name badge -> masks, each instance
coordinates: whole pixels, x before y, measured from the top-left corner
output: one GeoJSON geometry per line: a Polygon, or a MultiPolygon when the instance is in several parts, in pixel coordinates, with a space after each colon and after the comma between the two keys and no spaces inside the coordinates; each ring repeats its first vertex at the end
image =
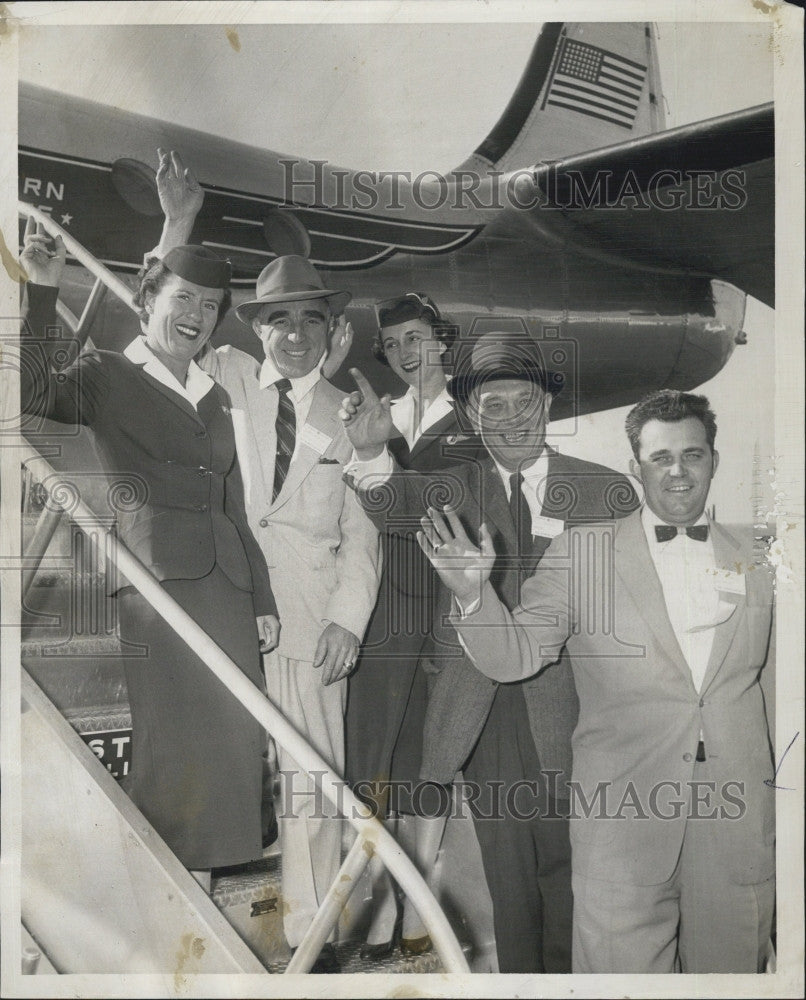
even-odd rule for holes
{"type": "Polygon", "coordinates": [[[719,569],[716,573],[715,584],[715,588],[719,591],[740,596],[746,596],[746,580],[745,575],[732,571],[719,569]]]}
{"type": "Polygon", "coordinates": [[[532,535],[551,538],[558,537],[565,529],[565,523],[560,519],[544,516],[540,516],[532,519],[532,535]]]}
{"type": "Polygon", "coordinates": [[[318,454],[323,454],[332,442],[332,438],[328,436],[311,425],[306,423],[303,426],[299,436],[300,443],[305,445],[313,450],[318,454]]]}

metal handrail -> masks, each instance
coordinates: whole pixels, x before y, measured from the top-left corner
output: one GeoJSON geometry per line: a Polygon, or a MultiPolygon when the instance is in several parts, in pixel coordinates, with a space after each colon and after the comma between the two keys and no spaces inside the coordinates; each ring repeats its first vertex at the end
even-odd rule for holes
{"type": "MultiPolygon", "coordinates": [[[[162,587],[159,582],[116,537],[111,557],[118,569],[249,712],[311,777],[328,800],[356,830],[358,837],[286,971],[291,973],[309,970],[349,896],[344,886],[354,887],[374,852],[378,855],[394,879],[399,882],[422,919],[447,972],[469,972],[467,961],[445,915],[412,861],[402,852],[394,838],[277,709],[191,617],[162,587]]],[[[132,292],[47,215],[20,202],[20,214],[35,218],[52,235],[61,235],[69,252],[133,309],[132,292]]],[[[62,491],[51,489],[51,500],[61,507],[60,495],[64,496],[64,509],[95,544],[111,532],[72,490],[62,491]]],[[[42,479],[59,475],[35,449],[20,436],[19,449],[21,460],[42,479]]]]}
{"type": "MultiPolygon", "coordinates": [[[[419,872],[391,835],[369,810],[337,776],[272,703],[210,638],[188,613],[164,590],[157,580],[117,538],[111,556],[116,566],[157,612],[177,633],[254,718],[282,744],[293,759],[310,774],[332,805],[342,812],[358,833],[367,864],[373,852],[377,853],[393,877],[401,884],[424,923],[448,972],[468,972],[467,962],[446,918],[419,872]]],[[[57,484],[51,491],[52,502],[61,505],[97,545],[98,540],[111,532],[72,490],[60,491],[57,484]]],[[[60,475],[21,437],[18,448],[23,462],[42,479],[60,475]]],[[[299,959],[289,971],[299,971],[305,956],[301,945],[294,957],[299,959]]],[[[358,870],[353,863],[358,849],[355,844],[348,858],[353,876],[358,870]]],[[[318,936],[323,924],[315,919],[311,931],[318,936]]],[[[322,905],[332,911],[332,896],[330,892],[322,905]]],[[[325,929],[325,939],[332,926],[331,922],[325,929]]],[[[316,958],[316,950],[310,957],[311,962],[316,958]]]]}

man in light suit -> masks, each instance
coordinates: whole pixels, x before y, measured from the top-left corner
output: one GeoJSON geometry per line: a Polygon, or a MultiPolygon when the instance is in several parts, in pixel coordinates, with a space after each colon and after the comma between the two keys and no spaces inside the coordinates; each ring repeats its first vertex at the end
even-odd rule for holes
{"type": "MultiPolygon", "coordinates": [[[[262,362],[229,345],[207,353],[198,363],[229,392],[248,521],[269,566],[281,624],[279,645],[263,659],[268,696],[338,774],[344,772],[344,718],[348,676],[377,597],[381,558],[377,532],[343,481],[343,469],[353,452],[337,413],[343,394],[322,377],[321,366],[351,293],[326,289],[318,272],[305,258],[289,255],[276,258],[259,275],[255,298],[237,307],[236,314],[260,339],[265,357],[262,362]]],[[[285,934],[292,949],[299,944],[340,867],[341,823],[332,816],[322,816],[312,782],[281,747],[278,760],[285,779],[280,829],[285,934]]],[[[188,237],[203,200],[203,191],[177,154],[161,151],[157,185],[165,220],[158,256],[188,237]]],[[[331,944],[326,944],[312,972],[339,972],[339,966],[331,944]]]]}
{"type": "MultiPolygon", "coordinates": [[[[242,470],[248,521],[270,566],[281,623],[280,645],[264,659],[268,695],[338,774],[343,773],[346,682],[377,596],[380,565],[378,534],[341,477],[352,450],[337,413],[343,395],[321,376],[320,367],[336,317],[349,299],[349,293],[326,289],[314,267],[305,259],[286,255],[269,264],[258,278],[256,298],[238,307],[236,313],[262,340],[266,357],[262,363],[230,346],[220,348],[208,362],[208,369],[230,394],[238,455],[242,470]],[[289,441],[288,423],[295,425],[289,441]]],[[[291,948],[298,946],[340,866],[341,824],[331,816],[317,817],[313,784],[281,747],[278,758],[284,775],[286,798],[280,824],[283,871],[284,929],[291,948]]],[[[324,971],[337,971],[333,949],[326,947],[320,960],[324,971]]]]}
{"type": "Polygon", "coordinates": [[[628,415],[627,428],[635,457],[631,468],[646,490],[644,508],[617,523],[572,528],[554,540],[534,576],[523,584],[520,606],[510,613],[488,582],[494,553],[489,531],[482,529],[480,549],[471,543],[454,513],[429,510],[419,541],[459,605],[453,623],[479,670],[502,683],[532,676],[554,660],[567,642],[580,702],[579,720],[574,733],[571,827],[574,902],[573,969],[579,972],[761,972],[771,927],[774,899],[774,841],[773,764],[759,675],[766,658],[771,627],[772,587],[768,571],[754,555],[752,538],[738,539],[707,518],[704,507],[719,457],[714,449],[716,422],[705,398],[666,389],[644,399],[628,415]]]}

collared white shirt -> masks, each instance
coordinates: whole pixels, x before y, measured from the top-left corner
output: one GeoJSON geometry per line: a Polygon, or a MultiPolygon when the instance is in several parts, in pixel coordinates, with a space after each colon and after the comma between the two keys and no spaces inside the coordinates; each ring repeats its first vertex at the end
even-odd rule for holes
{"type": "Polygon", "coordinates": [[[392,401],[390,410],[392,421],[404,438],[410,450],[427,430],[453,411],[453,401],[446,388],[428,405],[419,423],[415,423],[417,410],[417,397],[411,387],[404,396],[392,401]]]}
{"type": "MultiPolygon", "coordinates": [[[[711,529],[705,542],[692,539],[682,532],[669,541],[658,542],[654,526],[666,524],[645,504],[641,512],[641,519],[650,553],[660,581],[670,622],[682,652],[689,666],[695,688],[699,691],[706,673],[714,638],[714,627],[723,619],[716,582],[716,568],[711,529]]],[[[709,525],[707,517],[703,514],[695,524],[709,525]]]]}
{"type": "MultiPolygon", "coordinates": [[[[305,423],[311,407],[315,388],[321,377],[321,366],[324,362],[324,355],[319,364],[309,373],[298,378],[290,379],[291,387],[288,393],[294,406],[296,421],[295,449],[291,459],[292,463],[299,450],[302,438],[301,429],[305,423]]],[[[271,359],[267,357],[263,361],[259,375],[259,384],[261,389],[273,387],[281,379],[285,377],[279,371],[271,359]]]]}
{"type": "Polygon", "coordinates": [[[180,383],[159,358],[152,352],[143,336],[138,336],[124,350],[123,355],[135,364],[142,366],[144,371],[165,386],[182,397],[197,410],[199,401],[208,393],[215,383],[213,379],[208,375],[192,360],[189,365],[185,384],[180,383]]]}
{"type": "MultiPolygon", "coordinates": [[[[324,355],[319,364],[309,373],[298,378],[290,379],[291,387],[289,394],[294,405],[298,428],[305,422],[312,402],[314,388],[321,378],[321,366],[324,361],[324,355]]],[[[271,359],[267,357],[263,361],[259,375],[259,383],[261,390],[273,386],[284,377],[279,371],[271,359]]]]}
{"type": "MultiPolygon", "coordinates": [[[[524,478],[521,488],[528,505],[533,526],[537,525],[542,516],[542,511],[548,474],[549,458],[546,447],[533,464],[520,470],[524,478]]],[[[506,469],[495,460],[495,465],[501,478],[508,501],[511,499],[511,492],[510,479],[512,472],[506,469]]]]}

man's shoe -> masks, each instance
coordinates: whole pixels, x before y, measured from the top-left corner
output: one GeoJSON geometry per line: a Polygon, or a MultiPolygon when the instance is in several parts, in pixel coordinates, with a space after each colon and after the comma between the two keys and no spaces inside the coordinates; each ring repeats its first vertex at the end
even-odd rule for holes
{"type": "Polygon", "coordinates": [[[429,935],[427,934],[414,939],[401,938],[400,945],[400,951],[406,957],[413,957],[429,953],[433,948],[433,943],[429,935]]]}
{"type": "Polygon", "coordinates": [[[384,942],[373,944],[366,942],[361,946],[360,953],[360,958],[365,961],[375,960],[385,958],[391,955],[400,939],[402,924],[402,913],[396,920],[392,932],[391,938],[384,942]]]}
{"type": "Polygon", "coordinates": [[[337,974],[341,972],[341,966],[334,947],[331,943],[325,943],[317,959],[314,963],[310,970],[311,973],[320,974],[337,974]]]}

